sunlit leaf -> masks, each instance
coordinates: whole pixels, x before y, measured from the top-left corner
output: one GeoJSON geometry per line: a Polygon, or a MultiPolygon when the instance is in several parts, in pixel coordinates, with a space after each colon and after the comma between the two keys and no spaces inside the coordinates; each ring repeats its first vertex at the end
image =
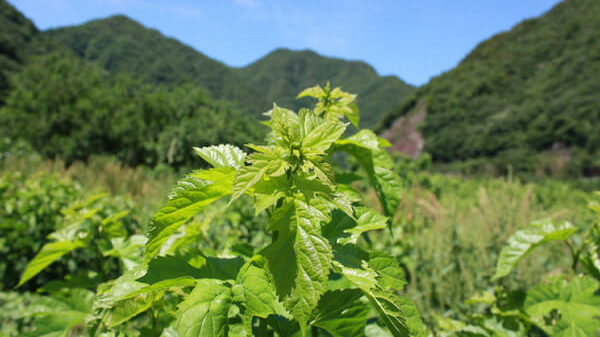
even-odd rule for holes
{"type": "Polygon", "coordinates": [[[162,244],[184,224],[200,211],[214,202],[222,198],[231,194],[235,170],[231,168],[220,168],[204,171],[200,171],[195,174],[190,175],[179,182],[173,191],[169,196],[169,200],[153,217],[148,234],[148,240],[145,251],[145,263],[149,262],[160,250],[162,244]],[[216,179],[213,183],[209,178],[216,179]]]}
{"type": "Polygon", "coordinates": [[[512,269],[526,256],[535,248],[547,242],[556,240],[561,241],[567,240],[578,229],[567,222],[556,222],[552,220],[544,220],[532,224],[529,228],[517,231],[509,238],[507,244],[503,247],[498,260],[494,279],[500,278],[509,274],[512,269]]]}
{"type": "Polygon", "coordinates": [[[266,249],[267,268],[279,296],[288,310],[300,324],[301,329],[310,318],[313,309],[317,306],[319,298],[325,292],[331,261],[332,253],[331,248],[326,239],[320,235],[320,223],[327,218],[322,212],[298,199],[293,199],[285,202],[283,206],[273,213],[270,224],[270,229],[277,232],[277,239],[266,249]]]}
{"type": "Polygon", "coordinates": [[[185,299],[178,307],[176,315],[176,329],[180,337],[226,337],[228,330],[227,319],[232,300],[231,288],[227,284],[216,280],[207,279],[198,281],[197,286],[185,299]]]}
{"type": "Polygon", "coordinates": [[[563,337],[588,336],[597,336],[600,331],[600,297],[597,293],[599,286],[598,282],[591,278],[586,276],[573,278],[570,282],[561,278],[554,278],[548,284],[542,283],[529,290],[524,304],[525,310],[533,319],[536,324],[550,335],[563,337]],[[549,314],[556,309],[560,315],[558,320],[548,324],[544,317],[549,314]]]}
{"type": "Polygon", "coordinates": [[[345,289],[343,290],[329,291],[324,294],[320,301],[313,318],[311,324],[324,329],[330,334],[335,337],[364,336],[364,329],[368,318],[369,310],[368,304],[359,300],[363,295],[361,291],[357,289],[345,289]]]}
{"type": "Polygon", "coordinates": [[[57,260],[65,254],[73,250],[84,247],[85,243],[81,241],[75,241],[71,242],[67,241],[61,241],[59,242],[52,242],[44,245],[39,253],[35,256],[33,260],[29,262],[19,281],[18,286],[20,286],[35,276],[52,263],[57,260]]]}
{"type": "Polygon", "coordinates": [[[215,168],[228,167],[238,168],[243,165],[246,158],[246,153],[237,147],[232,145],[227,145],[221,144],[216,146],[202,147],[203,148],[194,147],[195,152],[215,168]]]}

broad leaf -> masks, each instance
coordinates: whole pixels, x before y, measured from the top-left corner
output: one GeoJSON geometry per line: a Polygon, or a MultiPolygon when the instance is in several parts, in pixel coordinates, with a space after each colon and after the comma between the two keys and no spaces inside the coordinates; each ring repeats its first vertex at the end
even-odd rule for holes
{"type": "Polygon", "coordinates": [[[269,172],[276,176],[282,175],[289,164],[281,159],[281,154],[277,151],[276,147],[263,147],[268,152],[261,153],[259,152],[251,154],[248,158],[249,165],[240,167],[235,176],[235,180],[233,184],[233,190],[230,204],[241,196],[261,180],[262,177],[269,172]]]}
{"type": "Polygon", "coordinates": [[[245,265],[240,271],[237,278],[236,283],[233,288],[234,298],[234,302],[240,302],[246,308],[248,315],[266,318],[270,315],[277,315],[289,317],[289,315],[277,297],[274,287],[269,280],[265,270],[251,262],[245,265]]]}
{"type": "Polygon", "coordinates": [[[91,312],[94,301],[94,293],[88,290],[75,288],[70,290],[53,294],[53,297],[46,296],[35,299],[30,303],[22,314],[25,317],[34,317],[34,329],[29,336],[67,337],[72,334],[71,330],[77,326],[83,325],[87,317],[91,312]]]}
{"type": "Polygon", "coordinates": [[[148,264],[148,269],[145,275],[137,280],[144,283],[152,284],[169,279],[184,277],[189,277],[197,279],[207,278],[225,280],[234,280],[243,264],[243,260],[239,257],[231,258],[226,258],[206,257],[200,268],[193,267],[183,259],[177,257],[168,256],[156,258],[148,264]]]}
{"type": "MultiPolygon", "coordinates": [[[[361,290],[378,313],[380,318],[388,328],[394,337],[403,336],[427,336],[426,329],[420,317],[418,310],[413,302],[408,298],[397,295],[395,292],[384,288],[389,287],[399,287],[404,281],[396,279],[399,275],[399,271],[394,268],[388,269],[382,265],[389,262],[389,257],[382,255],[373,255],[373,265],[379,269],[379,273],[372,269],[366,261],[358,262],[354,260],[360,257],[356,256],[351,260],[344,261],[340,258],[336,258],[335,265],[337,270],[347,279],[361,290]]],[[[356,254],[342,254],[343,257],[356,254]]]]}
{"type": "Polygon", "coordinates": [[[409,336],[427,336],[427,331],[420,317],[418,310],[413,302],[408,298],[399,296],[392,292],[377,288],[365,293],[365,295],[378,312],[379,316],[384,322],[394,337],[409,336]]]}
{"type": "Polygon", "coordinates": [[[71,242],[67,241],[62,241],[58,242],[52,242],[44,245],[39,253],[35,256],[33,260],[29,262],[25,270],[22,275],[17,287],[20,286],[38,274],[49,265],[57,260],[65,254],[73,250],[84,247],[85,243],[81,241],[75,241],[71,242]]]}
{"type": "Polygon", "coordinates": [[[351,243],[356,244],[361,234],[372,230],[376,230],[385,228],[387,222],[387,218],[381,215],[373,210],[369,208],[363,207],[358,207],[356,210],[356,217],[357,217],[355,226],[344,230],[344,234],[345,232],[351,235],[348,237],[343,237],[338,239],[338,243],[342,244],[351,243]]]}
{"type": "Polygon", "coordinates": [[[557,240],[563,241],[567,239],[578,230],[567,222],[558,223],[552,220],[545,220],[533,223],[530,228],[515,232],[508,240],[507,245],[503,247],[498,260],[494,279],[500,278],[509,274],[512,269],[526,256],[535,248],[547,242],[557,240]]]}
{"type": "Polygon", "coordinates": [[[273,108],[269,113],[271,118],[270,123],[273,133],[276,137],[275,142],[284,148],[290,148],[294,145],[299,144],[301,138],[300,117],[292,111],[278,106],[274,104],[273,108]]]}
{"type": "Polygon", "coordinates": [[[356,134],[346,139],[336,141],[335,150],[346,152],[354,156],[366,173],[369,180],[375,191],[383,209],[385,215],[389,217],[393,217],[400,202],[402,189],[402,183],[398,175],[392,171],[393,163],[385,150],[381,148],[378,138],[371,130],[361,130],[356,134]]]}
{"type": "Polygon", "coordinates": [[[132,270],[142,264],[143,260],[142,257],[143,248],[147,240],[146,236],[140,235],[134,235],[127,238],[121,237],[113,238],[111,239],[112,249],[103,252],[103,256],[112,256],[120,259],[125,271],[132,270]]]}
{"type": "Polygon", "coordinates": [[[552,336],[568,337],[583,336],[597,336],[600,331],[600,298],[597,294],[599,283],[590,277],[576,277],[569,282],[565,279],[557,278],[551,280],[549,284],[539,284],[529,291],[524,306],[525,310],[532,318],[534,322],[552,336]],[[558,310],[560,317],[553,325],[548,325],[544,318],[554,310],[558,310]]]}
{"type": "Polygon", "coordinates": [[[146,292],[137,296],[118,302],[108,316],[107,325],[112,328],[126,322],[132,318],[149,309],[157,298],[163,297],[163,291],[156,295],[152,292],[146,292]]]}
{"type": "Polygon", "coordinates": [[[376,230],[385,228],[387,222],[387,218],[369,208],[363,207],[357,207],[355,214],[356,219],[353,219],[346,214],[339,211],[334,211],[332,214],[332,219],[323,229],[324,236],[327,237],[330,242],[344,245],[349,243],[356,244],[359,238],[362,234],[372,230],[376,230]]]}
{"type": "Polygon", "coordinates": [[[308,131],[305,137],[302,141],[302,154],[308,157],[316,156],[324,154],[327,149],[342,136],[346,128],[346,125],[342,123],[329,120],[324,120],[312,130],[308,131]]]}
{"type": "Polygon", "coordinates": [[[372,253],[368,262],[369,267],[376,271],[379,276],[378,283],[385,289],[393,289],[399,291],[403,289],[406,284],[406,281],[404,272],[395,258],[384,253],[372,253]]]}
{"type": "Polygon", "coordinates": [[[255,209],[255,215],[275,204],[280,199],[284,197],[289,188],[287,178],[284,176],[278,176],[276,177],[270,177],[266,179],[264,178],[259,181],[254,187],[254,195],[255,201],[254,205],[255,209]]]}
{"type": "Polygon", "coordinates": [[[180,337],[226,337],[228,330],[227,319],[232,300],[231,288],[225,283],[215,280],[206,279],[204,280],[199,280],[196,287],[185,299],[178,307],[176,314],[176,329],[180,337]]]}
{"type": "Polygon", "coordinates": [[[315,312],[315,315],[310,324],[321,327],[334,337],[345,337],[364,336],[364,331],[369,312],[368,304],[359,300],[363,295],[361,291],[357,289],[346,289],[344,290],[328,291],[323,295],[315,312]]]}
{"type": "Polygon", "coordinates": [[[194,147],[196,153],[215,168],[228,167],[238,168],[243,165],[246,158],[246,153],[237,147],[232,145],[226,145],[222,144],[217,146],[203,147],[202,148],[194,147]]]}
{"type": "Polygon", "coordinates": [[[178,182],[174,190],[169,196],[169,201],[158,212],[153,218],[150,227],[145,252],[145,263],[151,260],[160,250],[162,244],[186,222],[199,212],[214,202],[222,198],[231,194],[235,170],[231,168],[221,168],[204,171],[199,171],[178,182]]]}
{"type": "Polygon", "coordinates": [[[320,297],[325,292],[332,255],[331,247],[325,238],[320,235],[320,223],[328,217],[317,209],[298,199],[288,199],[283,206],[273,213],[269,226],[271,230],[277,232],[276,239],[266,250],[267,269],[275,286],[277,293],[286,307],[303,328],[308,320],[320,297]]]}

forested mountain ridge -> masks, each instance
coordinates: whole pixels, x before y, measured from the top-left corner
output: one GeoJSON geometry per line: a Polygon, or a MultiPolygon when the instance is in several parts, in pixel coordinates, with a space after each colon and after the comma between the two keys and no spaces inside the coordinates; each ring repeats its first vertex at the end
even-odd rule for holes
{"type": "Polygon", "coordinates": [[[2,21],[0,25],[0,105],[3,103],[6,92],[9,88],[9,76],[18,70],[25,60],[26,47],[33,38],[40,33],[33,23],[13,7],[5,0],[0,0],[0,17],[2,21]]]}
{"type": "Polygon", "coordinates": [[[357,104],[361,112],[361,127],[372,127],[382,116],[386,112],[403,100],[415,88],[394,76],[381,76],[369,65],[360,61],[349,61],[322,56],[310,50],[294,51],[287,49],[277,49],[250,65],[235,70],[241,77],[263,93],[269,101],[277,101],[283,106],[297,109],[308,104],[309,99],[296,100],[294,97],[304,88],[317,84],[324,85],[329,80],[333,86],[341,86],[345,90],[358,94],[357,104]]]}
{"type": "Polygon", "coordinates": [[[250,112],[262,111],[267,104],[260,92],[243,82],[225,64],[210,58],[188,46],[174,39],[166,37],[156,30],[147,28],[135,21],[123,15],[117,15],[105,19],[95,20],[81,25],[48,30],[46,34],[70,47],[76,54],[86,60],[95,62],[112,73],[126,73],[152,83],[174,85],[190,82],[199,85],[208,90],[212,97],[238,103],[241,108],[250,112]]]}
{"type": "Polygon", "coordinates": [[[149,29],[122,14],[105,19],[95,20],[81,25],[50,30],[46,34],[68,46],[78,55],[86,60],[95,61],[110,72],[126,72],[154,83],[176,84],[189,81],[205,87],[213,97],[237,103],[242,109],[259,114],[269,109],[275,100],[288,108],[298,108],[306,105],[307,101],[297,101],[293,99],[303,88],[317,84],[324,85],[328,80],[335,86],[340,86],[359,95],[358,103],[365,127],[373,126],[383,114],[404,99],[414,88],[394,76],[379,76],[371,66],[363,62],[343,60],[321,56],[311,51],[293,51],[285,49],[278,49],[246,67],[231,68],[174,39],[166,37],[154,29],[149,29]]]}
{"type": "Polygon", "coordinates": [[[600,173],[600,76],[600,0],[566,0],[541,17],[524,21],[507,32],[499,34],[481,43],[455,68],[433,79],[417,91],[399,107],[389,112],[381,122],[378,129],[399,149],[419,149],[418,142],[424,141],[424,151],[430,152],[436,162],[450,162],[458,160],[478,160],[482,162],[493,162],[500,166],[512,165],[519,170],[535,170],[543,166],[545,160],[568,162],[567,167],[575,174],[593,175],[600,173]],[[423,118],[418,129],[421,137],[406,138],[415,135],[405,131],[410,122],[423,118]]]}

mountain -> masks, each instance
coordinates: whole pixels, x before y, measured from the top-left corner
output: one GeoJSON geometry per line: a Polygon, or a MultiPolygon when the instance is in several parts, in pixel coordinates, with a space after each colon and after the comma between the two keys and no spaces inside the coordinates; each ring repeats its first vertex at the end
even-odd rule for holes
{"type": "Polygon", "coordinates": [[[0,0],[0,106],[4,100],[6,92],[9,88],[9,79],[10,75],[18,70],[25,60],[27,45],[39,32],[33,23],[25,17],[5,0],[0,0]]]}
{"type": "Polygon", "coordinates": [[[382,135],[391,141],[396,149],[414,155],[426,150],[439,163],[469,160],[484,166],[491,164],[502,168],[511,163],[515,169],[529,171],[547,170],[558,165],[574,174],[595,175],[600,174],[600,58],[600,0],[565,0],[541,17],[524,21],[509,31],[497,35],[481,43],[455,68],[435,78],[419,89],[399,107],[389,112],[377,127],[382,135]]]}
{"type": "Polygon", "coordinates": [[[357,103],[361,112],[361,127],[371,127],[381,118],[384,113],[394,107],[405,97],[415,89],[394,76],[380,77],[371,66],[363,62],[357,61],[349,61],[322,56],[310,50],[296,51],[285,49],[278,49],[246,67],[235,70],[237,74],[253,86],[263,92],[269,102],[276,102],[282,106],[295,109],[305,106],[309,100],[296,100],[295,96],[305,88],[316,84],[325,85],[328,80],[334,86],[340,86],[346,91],[359,94],[357,103]]]}
{"type": "Polygon", "coordinates": [[[269,109],[274,102],[286,107],[297,108],[305,105],[307,101],[296,102],[295,97],[304,88],[318,84],[324,85],[328,80],[334,85],[359,94],[358,104],[363,116],[363,126],[373,126],[382,115],[396,105],[414,89],[394,76],[381,77],[367,63],[323,57],[311,51],[295,51],[280,49],[244,68],[231,68],[218,61],[212,59],[174,39],[166,37],[156,30],[150,29],[121,14],[105,19],[92,21],[81,25],[50,30],[46,34],[70,47],[76,54],[85,59],[96,62],[111,72],[128,72],[136,76],[155,83],[178,84],[188,81],[204,86],[213,97],[238,103],[240,107],[258,114],[269,109]]]}
{"type": "Polygon", "coordinates": [[[68,46],[83,59],[95,62],[112,73],[127,73],[153,83],[175,85],[191,82],[206,88],[213,98],[236,102],[242,108],[248,111],[261,111],[267,104],[261,93],[239,79],[229,67],[222,63],[212,59],[174,39],[166,37],[156,30],[147,28],[126,16],[118,15],[106,19],[96,20],[81,25],[50,30],[44,33],[68,46]]]}

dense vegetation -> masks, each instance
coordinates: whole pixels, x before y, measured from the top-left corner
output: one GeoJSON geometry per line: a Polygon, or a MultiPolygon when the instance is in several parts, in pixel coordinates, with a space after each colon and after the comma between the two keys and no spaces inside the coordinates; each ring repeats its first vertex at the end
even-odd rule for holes
{"type": "Polygon", "coordinates": [[[162,163],[177,167],[191,164],[190,148],[194,145],[202,145],[225,142],[241,145],[254,140],[261,130],[253,118],[226,103],[212,101],[201,88],[187,84],[170,88],[163,85],[147,84],[126,75],[110,76],[107,72],[93,64],[56,53],[32,58],[19,74],[14,77],[14,87],[0,111],[0,132],[5,138],[25,140],[41,154],[48,157],[60,157],[69,164],[75,160],[84,160],[95,154],[112,154],[127,165],[143,165],[153,166],[162,163]]]}
{"type": "Polygon", "coordinates": [[[39,33],[36,27],[19,12],[13,7],[8,4],[5,0],[0,0],[0,17],[2,21],[0,24],[0,105],[3,104],[6,93],[10,89],[9,80],[9,76],[18,70],[19,66],[24,62],[26,49],[29,42],[39,33]]]}
{"type": "Polygon", "coordinates": [[[600,195],[587,180],[583,189],[553,179],[524,183],[509,170],[505,177],[454,177],[433,172],[456,165],[468,173],[479,166],[512,164],[516,171],[597,175],[598,141],[598,83],[592,72],[599,63],[596,39],[598,6],[590,0],[568,0],[540,19],[529,21],[482,44],[457,68],[418,90],[386,123],[424,102],[428,109],[423,129],[429,153],[413,159],[387,154],[388,141],[357,125],[371,124],[381,107],[394,104],[397,94],[410,89],[395,77],[381,78],[366,64],[319,57],[315,53],[278,50],[247,68],[231,69],[122,16],[43,33],[5,1],[0,2],[0,118],[0,336],[186,337],[191,336],[273,337],[524,336],[597,336],[600,329],[600,195]],[[365,96],[358,97],[328,85],[311,87],[296,95],[301,86],[328,81],[345,84],[365,96]],[[255,119],[269,101],[281,99],[286,108],[271,104],[262,125],[255,119]],[[359,117],[359,107],[372,110],[359,117]],[[150,46],[156,53],[136,50],[150,46]]]}
{"type": "Polygon", "coordinates": [[[93,61],[113,74],[124,73],[151,83],[178,85],[189,82],[204,87],[212,97],[235,102],[248,111],[261,111],[269,106],[263,96],[251,86],[235,75],[232,69],[221,63],[206,56],[174,39],[168,38],[157,31],[146,27],[124,16],[115,16],[102,20],[97,20],[78,26],[56,29],[45,32],[45,34],[71,48],[75,54],[87,61],[93,61]]]}
{"type": "Polygon", "coordinates": [[[446,162],[480,158],[479,164],[497,163],[502,170],[509,164],[519,171],[533,171],[562,165],[559,161],[566,161],[565,172],[573,176],[596,175],[600,172],[600,104],[600,77],[596,76],[600,70],[600,2],[593,0],[569,0],[561,3],[545,15],[521,23],[508,32],[500,34],[480,44],[454,69],[434,79],[415,93],[409,100],[386,116],[379,129],[388,128],[397,117],[412,114],[419,102],[425,102],[427,114],[420,129],[425,139],[425,151],[431,153],[435,162],[446,162]],[[536,156],[541,152],[549,152],[544,156],[536,156]],[[551,160],[553,165],[544,165],[551,160]]]}
{"type": "Polygon", "coordinates": [[[278,49],[249,66],[235,70],[243,79],[258,89],[267,98],[269,102],[276,101],[283,106],[298,109],[307,105],[308,99],[296,100],[294,95],[304,88],[317,83],[323,85],[329,81],[334,85],[338,85],[358,94],[357,106],[362,112],[360,126],[368,128],[374,126],[381,118],[384,113],[392,108],[415,89],[394,76],[380,77],[371,66],[363,62],[355,61],[350,62],[338,59],[321,56],[309,50],[301,51],[293,51],[285,49],[278,49]]]}
{"type": "Polygon", "coordinates": [[[61,163],[46,165],[24,148],[21,153],[8,152],[2,161],[0,227],[7,238],[0,269],[13,268],[1,279],[5,291],[21,276],[19,291],[0,292],[0,332],[9,336],[69,335],[126,336],[304,336],[303,330],[314,336],[419,336],[430,333],[441,336],[591,336],[597,333],[599,260],[600,197],[573,189],[564,184],[550,181],[542,185],[525,185],[511,178],[468,180],[427,173],[431,159],[390,161],[382,147],[387,144],[368,130],[338,141],[347,125],[336,120],[343,115],[356,121],[356,110],[349,108],[354,98],[340,91],[316,87],[302,94],[321,98],[314,110],[301,110],[298,114],[276,106],[269,114],[271,130],[265,146],[251,145],[257,152],[246,156],[241,149],[223,145],[199,148],[195,151],[214,168],[193,172],[180,181],[151,221],[139,204],[161,199],[155,191],[164,191],[165,185],[147,185],[157,173],[126,169],[102,160],[65,170],[61,163]],[[345,172],[322,161],[338,150],[351,155],[345,172]],[[114,191],[111,196],[98,195],[91,187],[114,191]],[[278,154],[283,146],[288,146],[289,155],[278,154]],[[360,204],[380,208],[381,214],[360,204]],[[579,309],[588,314],[570,314],[579,309]],[[418,304],[419,312],[407,298],[418,304]],[[532,221],[549,217],[553,220],[532,221]]]}
{"type": "Polygon", "coordinates": [[[270,109],[273,101],[296,109],[307,104],[308,100],[298,101],[293,99],[294,95],[304,88],[317,83],[323,85],[329,80],[335,85],[341,85],[358,93],[361,99],[356,103],[363,112],[364,127],[373,126],[385,112],[392,108],[412,91],[413,87],[393,76],[381,77],[368,65],[362,62],[352,62],[324,57],[310,51],[277,50],[245,68],[230,68],[173,39],[167,38],[157,31],[147,28],[125,16],[116,16],[94,21],[78,26],[49,30],[46,34],[70,47],[75,53],[86,60],[94,61],[111,72],[126,72],[154,83],[175,84],[190,82],[203,86],[212,97],[233,102],[248,112],[254,113],[270,109]]]}

